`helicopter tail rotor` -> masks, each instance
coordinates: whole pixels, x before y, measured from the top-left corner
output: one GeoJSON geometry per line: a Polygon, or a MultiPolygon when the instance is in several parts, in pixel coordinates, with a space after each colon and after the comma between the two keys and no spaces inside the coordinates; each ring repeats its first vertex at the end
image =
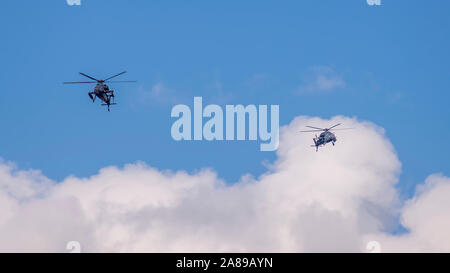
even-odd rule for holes
{"type": "Polygon", "coordinates": [[[108,112],[110,112],[110,107],[111,105],[115,105],[118,103],[110,103],[108,104],[104,103],[100,105],[105,106],[109,107],[108,108],[108,112]]]}

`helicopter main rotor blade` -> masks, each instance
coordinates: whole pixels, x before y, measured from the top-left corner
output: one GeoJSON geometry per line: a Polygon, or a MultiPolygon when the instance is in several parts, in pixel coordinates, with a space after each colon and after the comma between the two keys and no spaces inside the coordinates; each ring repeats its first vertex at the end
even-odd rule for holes
{"type": "Polygon", "coordinates": [[[88,75],[81,72],[78,73],[88,78],[97,82],[100,82],[100,80],[98,80],[88,75]]]}
{"type": "Polygon", "coordinates": [[[63,84],[78,84],[93,83],[98,83],[94,81],[90,81],[92,82],[63,82],[63,84]]]}
{"type": "Polygon", "coordinates": [[[356,128],[340,128],[336,129],[332,129],[332,131],[346,130],[354,129],[356,128]]]}
{"type": "Polygon", "coordinates": [[[298,131],[301,132],[320,132],[324,130],[301,130],[303,131],[298,131]]]}
{"type": "Polygon", "coordinates": [[[325,130],[327,129],[321,128],[310,126],[304,126],[306,127],[315,129],[320,130],[325,130]]]}
{"type": "Polygon", "coordinates": [[[340,123],[337,124],[329,128],[326,128],[329,130],[342,124],[340,123]]]}
{"type": "Polygon", "coordinates": [[[138,82],[134,80],[126,80],[124,81],[108,81],[108,83],[117,83],[132,82],[138,82]]]}
{"type": "Polygon", "coordinates": [[[104,80],[105,81],[107,81],[111,79],[121,75],[125,73],[126,73],[126,71],[122,71],[124,72],[119,73],[104,80]]]}

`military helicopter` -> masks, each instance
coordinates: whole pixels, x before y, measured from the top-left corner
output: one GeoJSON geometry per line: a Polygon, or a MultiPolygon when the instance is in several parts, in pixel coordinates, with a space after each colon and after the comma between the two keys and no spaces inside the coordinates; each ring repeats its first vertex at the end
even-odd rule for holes
{"type": "Polygon", "coordinates": [[[114,101],[115,96],[114,95],[114,90],[110,90],[108,86],[104,83],[107,82],[137,82],[135,81],[110,81],[111,79],[126,73],[126,71],[122,71],[124,72],[119,73],[104,80],[99,80],[81,72],[79,74],[92,80],[94,81],[78,82],[64,82],[64,84],[78,84],[93,83],[97,83],[93,91],[88,93],[89,97],[94,103],[96,98],[97,97],[103,101],[102,106],[106,106],[108,107],[108,111],[110,111],[110,106],[113,105],[117,105],[114,101]]]}
{"type": "Polygon", "coordinates": [[[333,133],[329,130],[342,130],[355,129],[353,128],[348,128],[332,129],[340,125],[342,124],[340,123],[337,124],[329,128],[321,128],[310,126],[306,126],[306,127],[314,129],[314,130],[299,131],[302,132],[323,132],[318,136],[316,135],[313,139],[314,143],[315,144],[310,146],[316,148],[316,152],[318,151],[318,147],[323,145],[324,147],[327,143],[331,142],[334,146],[337,139],[334,133],[333,133]]]}

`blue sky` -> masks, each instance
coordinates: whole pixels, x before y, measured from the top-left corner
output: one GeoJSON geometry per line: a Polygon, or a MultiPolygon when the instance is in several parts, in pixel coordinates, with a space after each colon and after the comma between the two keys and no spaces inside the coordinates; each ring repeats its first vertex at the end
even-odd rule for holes
{"type": "Polygon", "coordinates": [[[326,118],[343,115],[370,121],[386,129],[387,136],[393,144],[403,165],[399,187],[405,196],[411,196],[416,185],[431,173],[440,172],[449,175],[448,153],[450,132],[449,127],[450,45],[448,12],[450,5],[447,1],[419,1],[383,0],[381,6],[368,6],[364,0],[340,1],[250,1],[140,1],[82,0],[82,6],[68,6],[64,0],[47,1],[6,1],[0,11],[1,36],[0,51],[1,68],[0,123],[2,127],[0,158],[15,162],[23,169],[39,169],[51,178],[59,180],[69,175],[90,176],[106,165],[120,165],[141,160],[160,169],[182,169],[193,171],[206,167],[214,168],[226,181],[235,181],[246,172],[258,176],[266,170],[262,162],[275,160],[275,153],[259,151],[259,144],[251,142],[174,142],[170,135],[170,110],[175,103],[192,104],[194,95],[203,96],[204,104],[280,104],[280,125],[288,124],[295,116],[304,115],[326,118]],[[89,85],[67,86],[61,82],[83,80],[78,71],[102,78],[124,70],[129,72],[120,79],[139,80],[134,84],[115,84],[118,104],[109,113],[97,103],[93,104],[86,94],[94,87],[89,85]],[[315,86],[315,78],[322,75],[333,82],[328,89],[315,86]],[[164,95],[152,96],[155,85],[164,88],[164,95]]]}

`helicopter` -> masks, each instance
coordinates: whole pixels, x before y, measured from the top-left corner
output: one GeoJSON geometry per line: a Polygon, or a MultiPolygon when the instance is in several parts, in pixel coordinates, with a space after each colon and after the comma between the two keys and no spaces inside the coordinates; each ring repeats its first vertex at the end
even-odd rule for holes
{"type": "Polygon", "coordinates": [[[325,146],[326,144],[331,142],[333,146],[334,146],[337,139],[335,135],[331,130],[342,130],[355,129],[353,128],[348,128],[332,129],[340,125],[342,124],[340,123],[337,124],[332,126],[328,128],[321,128],[310,126],[306,126],[306,127],[314,129],[315,130],[311,130],[299,131],[302,132],[323,132],[318,136],[316,135],[314,139],[313,137],[314,145],[311,145],[311,147],[315,147],[317,153],[319,146],[325,146]]]}
{"type": "Polygon", "coordinates": [[[110,111],[110,105],[117,105],[114,101],[115,96],[114,95],[114,90],[109,89],[108,85],[105,84],[105,82],[137,82],[135,81],[110,81],[111,79],[126,73],[126,71],[122,72],[103,80],[99,80],[86,74],[79,72],[79,74],[92,80],[93,81],[79,82],[64,82],[64,84],[78,84],[97,83],[93,91],[89,92],[88,94],[93,103],[97,97],[105,103],[100,104],[107,107],[108,111],[110,111]]]}

